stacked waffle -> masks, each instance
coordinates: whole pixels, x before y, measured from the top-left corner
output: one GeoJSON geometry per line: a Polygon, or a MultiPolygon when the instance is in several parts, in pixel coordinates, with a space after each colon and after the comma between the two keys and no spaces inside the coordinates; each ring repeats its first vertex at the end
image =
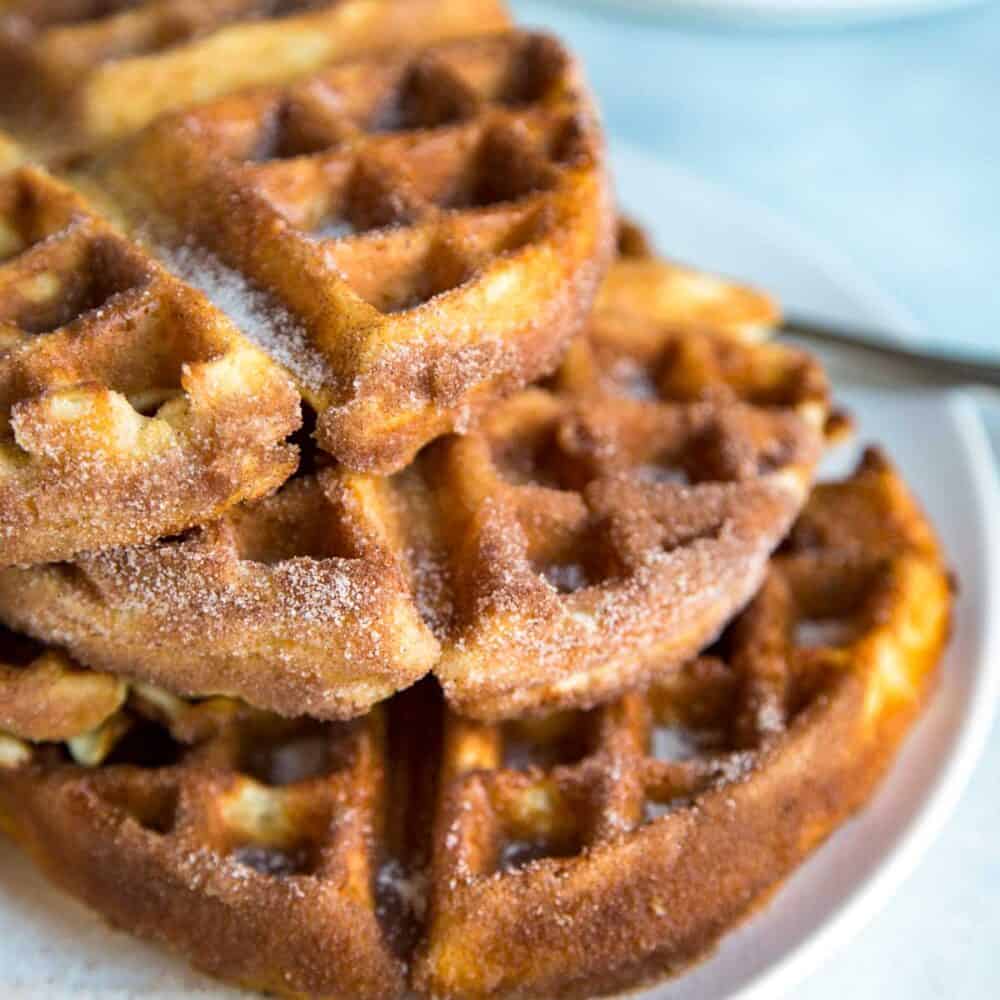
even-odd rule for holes
{"type": "Polygon", "coordinates": [[[491,0],[342,0],[338,2],[28,0],[0,5],[0,110],[17,143],[0,147],[0,621],[0,821],[55,880],[114,924],[169,945],[220,978],[293,997],[581,997],[616,992],[675,972],[702,955],[870,796],[923,703],[946,637],[951,597],[934,533],[885,456],[872,449],[848,480],[813,486],[816,467],[839,424],[822,369],[808,356],[768,338],[777,314],[766,296],[656,258],[634,227],[615,222],[598,120],[576,61],[555,38],[514,29],[491,0]]]}

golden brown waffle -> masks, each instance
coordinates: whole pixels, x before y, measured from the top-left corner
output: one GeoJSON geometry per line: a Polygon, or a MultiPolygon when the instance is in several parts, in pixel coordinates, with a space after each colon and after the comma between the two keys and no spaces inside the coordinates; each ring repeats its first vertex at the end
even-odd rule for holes
{"type": "Polygon", "coordinates": [[[747,341],[760,341],[771,337],[780,321],[780,310],[773,298],[758,289],[740,285],[725,278],[660,258],[639,226],[625,218],[618,223],[618,259],[602,285],[595,307],[602,325],[616,327],[626,339],[633,320],[641,331],[653,327],[666,327],[678,332],[699,329],[728,334],[747,341]]]}
{"type": "Polygon", "coordinates": [[[11,619],[20,618],[19,606],[37,629],[58,638],[84,660],[197,695],[230,693],[291,716],[306,713],[328,718],[356,716],[429,671],[439,657],[439,645],[419,616],[396,555],[379,537],[380,523],[364,508],[364,497],[346,488],[341,478],[329,471],[293,480],[275,495],[178,540],[88,555],[72,568],[38,566],[4,577],[11,619]],[[15,598],[18,576],[30,591],[15,598]],[[98,659],[89,661],[83,649],[92,649],[98,659]]]}
{"type": "Polygon", "coordinates": [[[80,668],[59,651],[48,649],[22,636],[0,628],[0,730],[16,738],[31,741],[67,741],[91,733],[116,714],[124,702],[127,688],[121,679],[80,668]]]}
{"type": "Polygon", "coordinates": [[[381,713],[338,726],[291,722],[221,701],[185,706],[153,693],[134,695],[124,733],[104,766],[86,772],[58,763],[59,751],[45,746],[33,754],[36,763],[7,771],[4,791],[14,795],[17,784],[51,797],[56,811],[48,817],[3,799],[4,822],[56,880],[87,900],[133,898],[123,909],[114,901],[104,915],[119,926],[129,924],[174,947],[204,948],[217,975],[248,986],[299,996],[327,994],[345,997],[393,997],[402,993],[403,967],[389,945],[379,921],[375,891],[377,852],[385,843],[386,776],[385,737],[381,713]],[[89,869],[74,876],[70,869],[78,864],[89,869]]]}
{"type": "Polygon", "coordinates": [[[414,974],[420,992],[438,997],[582,997],[620,991],[680,970],[709,951],[720,935],[765,901],[778,883],[871,795],[926,698],[949,628],[950,586],[931,529],[881,454],[869,452],[853,479],[819,487],[791,537],[773,563],[761,592],[714,649],[644,697],[633,694],[588,716],[556,716],[539,725],[513,723],[501,730],[452,718],[446,732],[427,935],[414,974]]]}
{"type": "Polygon", "coordinates": [[[509,23],[500,0],[122,0],[3,0],[0,4],[0,112],[42,151],[55,152],[85,148],[135,131],[165,111],[211,99],[248,86],[280,82],[367,50],[424,44],[438,39],[499,30],[509,23]]]}
{"type": "Polygon", "coordinates": [[[12,138],[0,131],[0,173],[6,172],[19,164],[23,160],[22,151],[12,138]]]}
{"type": "MultiPolygon", "coordinates": [[[[577,345],[550,387],[524,390],[494,408],[477,431],[436,441],[405,471],[387,479],[330,467],[294,480],[275,495],[181,539],[91,554],[66,567],[34,567],[0,573],[0,617],[13,627],[64,645],[86,663],[194,695],[228,693],[285,715],[354,716],[434,668],[455,707],[478,718],[495,718],[605,700],[683,663],[713,638],[758,588],[767,560],[803,504],[821,446],[820,426],[828,405],[823,373],[807,356],[777,344],[759,344],[692,325],[681,305],[672,324],[656,308],[661,287],[675,284],[675,269],[661,264],[631,271],[630,283],[613,274],[586,341],[577,345]],[[619,323],[619,299],[631,310],[619,323]]],[[[717,312],[730,288],[734,323],[749,293],[719,284],[717,312]]]]}
{"type": "Polygon", "coordinates": [[[65,559],[85,549],[160,537],[215,516],[233,504],[272,491],[296,466],[296,450],[283,442],[300,423],[299,400],[287,376],[197,292],[176,279],[91,212],[73,192],[36,169],[24,167],[0,179],[0,565],[65,559]]]}
{"type": "Polygon", "coordinates": [[[442,717],[440,696],[422,685],[357,723],[285,722],[220,699],[189,706],[155,690],[132,692],[118,741],[96,769],[75,766],[58,746],[12,742],[0,775],[0,809],[10,830],[56,881],[122,928],[168,944],[214,975],[288,996],[398,997],[406,986],[438,998],[583,997],[630,988],[686,967],[771,895],[776,886],[872,793],[925,700],[948,631],[951,588],[932,532],[900,479],[877,452],[869,452],[853,478],[818,487],[755,600],[715,648],[645,695],[631,694],[603,708],[493,726],[442,717]]]}
{"type": "Polygon", "coordinates": [[[596,114],[572,56],[549,36],[518,32],[458,41],[345,63],[289,87],[237,95],[190,112],[163,119],[95,169],[96,185],[115,194],[116,207],[171,248],[174,265],[230,310],[251,312],[263,345],[295,375],[305,400],[317,411],[319,445],[352,468],[387,473],[403,467],[424,443],[452,429],[463,429],[502,395],[551,370],[587,317],[612,245],[612,208],[596,114]]]}
{"type": "Polygon", "coordinates": [[[645,255],[626,228],[619,257],[598,297],[587,335],[577,340],[548,387],[526,391],[493,411],[476,434],[439,442],[424,461],[424,479],[448,528],[439,535],[431,565],[444,565],[449,603],[436,617],[447,622],[438,674],[453,707],[487,721],[571,705],[589,707],[678,666],[713,639],[758,588],[769,554],[783,537],[808,494],[830,406],[826,376],[813,358],[778,343],[754,343],[744,335],[774,319],[773,305],[750,291],[704,274],[696,294],[692,273],[645,255]]]}

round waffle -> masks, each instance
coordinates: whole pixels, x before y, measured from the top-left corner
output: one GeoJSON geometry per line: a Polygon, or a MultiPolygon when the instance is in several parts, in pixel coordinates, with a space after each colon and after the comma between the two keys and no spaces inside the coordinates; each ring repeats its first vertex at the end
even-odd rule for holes
{"type": "Polygon", "coordinates": [[[49,0],[6,0],[0,4],[0,116],[27,137],[36,150],[49,154],[85,149],[135,131],[165,111],[187,106],[252,85],[279,82],[360,52],[502,29],[509,21],[499,0],[49,0]]]}
{"type": "Polygon", "coordinates": [[[10,136],[0,131],[0,173],[7,171],[20,163],[23,157],[22,152],[18,146],[10,136]]]}
{"type": "Polygon", "coordinates": [[[505,393],[553,370],[572,335],[584,324],[613,248],[613,210],[597,116],[577,63],[556,39],[535,33],[513,32],[408,49],[340,64],[283,88],[243,93],[162,120],[92,170],[90,178],[138,228],[165,246],[176,267],[227,309],[257,312],[252,326],[266,350],[285,364],[318,417],[316,436],[323,449],[354,469],[387,473],[403,468],[424,443],[452,429],[462,429],[505,393]]]}
{"type": "MultiPolygon", "coordinates": [[[[782,539],[805,499],[821,447],[828,392],[821,369],[801,352],[696,325],[699,306],[685,305],[676,268],[627,252],[598,303],[590,331],[549,385],[521,391],[492,410],[475,431],[434,442],[404,471],[386,479],[331,467],[306,472],[269,497],[177,539],[90,554],[67,566],[0,571],[0,617],[12,627],[63,645],[86,663],[193,695],[229,694],[285,715],[354,716],[434,669],[454,707],[484,720],[595,704],[677,667],[712,639],[757,590],[770,553],[782,539]]],[[[743,290],[715,282],[712,311],[729,314],[732,324],[755,324],[771,307],[743,290]]]]}
{"type": "Polygon", "coordinates": [[[333,724],[285,721],[220,698],[194,705],[141,687],[98,730],[118,720],[118,733],[82,768],[59,745],[7,740],[0,756],[0,809],[7,827],[57,882],[121,927],[172,946],[213,975],[280,994],[393,999],[408,990],[438,998],[581,997],[617,992],[681,970],[763,902],[789,873],[872,794],[928,694],[949,627],[950,585],[933,533],[901,481],[881,455],[870,451],[852,478],[820,486],[770,568],[760,593],[714,648],[645,694],[632,693],[602,708],[495,726],[449,716],[434,686],[421,685],[357,722],[333,724]]]}
{"type": "Polygon", "coordinates": [[[435,670],[454,708],[480,719],[508,718],[558,707],[594,705],[679,665],[713,639],[758,588],[768,557],[797,515],[809,491],[830,409],[827,379],[815,359],[785,346],[746,339],[775,317],[772,304],[751,291],[665,263],[646,253],[626,226],[620,257],[598,299],[588,333],[577,341],[548,387],[526,391],[493,411],[476,434],[444,440],[428,456],[427,482],[462,539],[461,546],[440,543],[433,562],[450,582],[441,661],[435,670]],[[441,491],[440,481],[459,484],[455,492],[441,491]]]}
{"type": "Polygon", "coordinates": [[[296,449],[285,442],[301,421],[299,399],[288,377],[198,292],[178,280],[93,213],[75,193],[39,170],[25,166],[0,177],[0,566],[66,559],[83,550],[162,537],[219,515],[230,505],[265,494],[284,481],[296,466],[296,449]]]}

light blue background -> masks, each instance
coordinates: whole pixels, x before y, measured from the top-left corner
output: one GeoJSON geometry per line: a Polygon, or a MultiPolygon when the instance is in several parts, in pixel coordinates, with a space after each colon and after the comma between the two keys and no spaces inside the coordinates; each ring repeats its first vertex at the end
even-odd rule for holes
{"type": "Polygon", "coordinates": [[[672,24],[640,16],[610,14],[570,0],[562,3],[513,2],[522,22],[552,27],[568,38],[584,59],[610,133],[754,199],[842,251],[879,285],[909,307],[928,339],[957,348],[1000,351],[1000,7],[990,5],[940,17],[848,29],[771,31],[672,24]]]}

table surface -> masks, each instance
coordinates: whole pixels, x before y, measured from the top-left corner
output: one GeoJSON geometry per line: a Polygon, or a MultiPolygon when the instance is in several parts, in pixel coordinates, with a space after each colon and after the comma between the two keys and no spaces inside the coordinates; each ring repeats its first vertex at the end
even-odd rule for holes
{"type": "MultiPolygon", "coordinates": [[[[1000,196],[996,188],[1000,149],[1000,7],[987,7],[934,19],[829,31],[745,31],[665,23],[647,18],[609,15],[568,0],[564,3],[514,2],[521,21],[558,30],[584,58],[610,133],[757,201],[836,247],[912,312],[914,333],[938,347],[1000,351],[998,257],[1000,249],[1000,196]]],[[[796,991],[797,1000],[841,1000],[845,996],[914,1000],[948,997],[977,1000],[999,996],[997,942],[1000,938],[1000,787],[1000,735],[997,731],[954,818],[915,874],[865,933],[796,991]]],[[[1000,455],[999,419],[991,429],[1000,455]]]]}

